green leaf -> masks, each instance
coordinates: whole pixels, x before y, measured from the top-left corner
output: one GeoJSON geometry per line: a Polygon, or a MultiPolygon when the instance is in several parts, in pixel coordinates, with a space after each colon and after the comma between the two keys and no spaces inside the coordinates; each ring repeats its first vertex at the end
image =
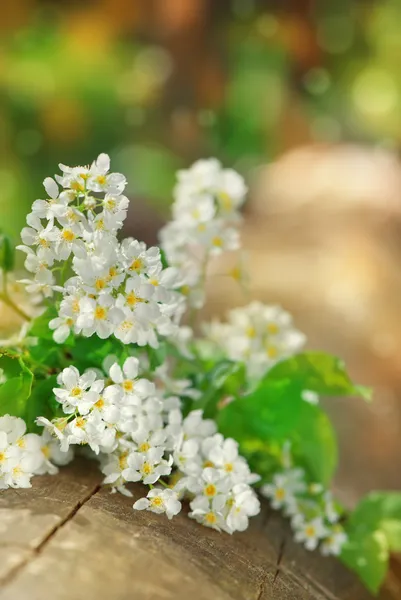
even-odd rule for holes
{"type": "Polygon", "coordinates": [[[196,401],[196,408],[203,409],[205,418],[214,418],[218,409],[219,402],[232,395],[239,393],[245,382],[245,370],[243,364],[224,359],[213,365],[209,364],[204,368],[206,374],[198,384],[198,386],[203,392],[202,397],[196,401]]]}
{"type": "Polygon", "coordinates": [[[126,351],[122,347],[121,342],[114,338],[109,338],[103,341],[95,335],[88,337],[75,337],[73,346],[67,349],[70,357],[70,364],[75,364],[80,371],[89,368],[101,368],[103,360],[110,354],[118,356],[122,360],[125,358],[124,353],[129,356],[128,345],[126,351]]]}
{"type": "Polygon", "coordinates": [[[372,492],[362,499],[350,516],[346,524],[346,531],[349,539],[342,552],[341,558],[346,565],[358,573],[362,580],[372,592],[377,592],[387,572],[389,552],[401,552],[401,492],[372,492]]]}
{"type": "Polygon", "coordinates": [[[33,381],[33,375],[20,357],[16,356],[11,356],[3,353],[0,357],[0,368],[7,380],[0,386],[0,415],[8,414],[19,417],[24,417],[26,412],[27,402],[30,395],[33,381]]]}
{"type": "Polygon", "coordinates": [[[363,498],[351,515],[348,521],[348,526],[351,530],[360,533],[366,533],[375,530],[380,530],[385,534],[391,551],[397,552],[401,552],[401,492],[373,492],[363,498]]]}
{"type": "Polygon", "coordinates": [[[53,331],[49,327],[49,322],[53,319],[57,317],[57,310],[55,306],[49,306],[40,316],[33,320],[32,324],[29,331],[30,336],[36,337],[40,340],[53,340],[53,331]]]}
{"type": "Polygon", "coordinates": [[[280,382],[284,380],[290,380],[293,386],[301,390],[310,390],[324,396],[360,396],[367,400],[371,399],[371,392],[368,388],[358,385],[353,384],[345,369],[344,362],[337,358],[322,352],[306,352],[294,356],[278,363],[269,371],[264,380],[270,383],[274,381],[280,382]]]}
{"type": "Polygon", "coordinates": [[[386,575],[388,569],[389,551],[387,540],[385,534],[379,531],[375,531],[368,533],[355,533],[349,534],[349,538],[342,550],[340,558],[347,567],[356,572],[362,581],[371,592],[375,594],[377,593],[386,575]]]}
{"type": "MultiPolygon", "coordinates": [[[[268,454],[272,444],[281,445],[287,440],[291,440],[293,453],[298,463],[307,470],[312,481],[321,482],[327,485],[333,476],[337,463],[337,445],[334,431],[327,416],[319,406],[310,405],[303,400],[301,395],[303,387],[298,385],[289,378],[280,380],[274,378],[270,381],[268,376],[261,386],[249,395],[233,401],[218,414],[217,419],[219,429],[223,434],[239,441],[242,451],[248,459],[252,466],[263,463],[263,447],[268,454]]],[[[258,471],[262,477],[266,477],[268,473],[258,471]]]]}
{"type": "Polygon", "coordinates": [[[14,269],[15,257],[15,251],[14,246],[10,238],[5,233],[0,233],[0,269],[6,272],[12,271],[14,269]]]}
{"type": "Polygon", "coordinates": [[[35,381],[29,401],[27,404],[24,417],[29,431],[40,432],[43,430],[35,424],[35,420],[39,415],[47,418],[50,420],[56,416],[61,416],[60,412],[61,408],[59,404],[55,400],[52,388],[57,387],[57,375],[53,375],[47,378],[37,381],[35,381]]]}

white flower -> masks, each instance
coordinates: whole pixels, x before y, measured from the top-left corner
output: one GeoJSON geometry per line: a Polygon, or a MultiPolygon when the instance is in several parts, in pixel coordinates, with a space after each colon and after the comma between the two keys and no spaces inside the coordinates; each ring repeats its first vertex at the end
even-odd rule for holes
{"type": "MultiPolygon", "coordinates": [[[[42,452],[42,448],[41,437],[32,433],[25,434],[26,426],[24,420],[8,415],[0,417],[0,487],[3,489],[8,487],[21,488],[26,488],[31,487],[31,479],[33,475],[44,471],[43,466],[45,458],[42,452]]],[[[54,472],[50,468],[48,472],[54,472]]]]}
{"type": "Polygon", "coordinates": [[[210,257],[227,250],[233,250],[239,247],[239,237],[237,227],[240,217],[238,210],[245,199],[246,187],[241,176],[231,170],[224,170],[216,159],[196,161],[190,169],[178,172],[178,182],[174,191],[175,201],[173,205],[173,221],[167,224],[160,233],[161,244],[169,263],[179,270],[189,303],[193,306],[199,307],[203,305],[204,299],[203,289],[205,272],[210,257]]]}
{"type": "Polygon", "coordinates": [[[118,323],[123,319],[123,315],[122,311],[114,306],[113,298],[108,294],[103,294],[96,299],[85,297],[80,300],[80,313],[77,319],[76,324],[77,332],[86,337],[90,337],[95,333],[102,339],[109,337],[114,331],[118,323]]]}
{"type": "Polygon", "coordinates": [[[136,510],[148,510],[158,514],[165,513],[169,520],[170,519],[181,511],[181,503],[178,498],[176,493],[170,489],[160,489],[156,488],[149,491],[146,498],[142,498],[136,501],[132,507],[136,510]]]}
{"type": "Polygon", "coordinates": [[[122,473],[123,476],[126,481],[138,481],[142,480],[145,484],[153,484],[162,476],[171,474],[172,457],[167,461],[163,459],[164,448],[151,448],[147,451],[143,453],[134,452],[129,455],[127,460],[128,466],[122,473]]]}
{"type": "Polygon", "coordinates": [[[96,380],[96,375],[95,371],[88,371],[81,376],[78,370],[73,366],[63,370],[58,379],[58,383],[63,385],[63,388],[54,388],[53,391],[58,401],[62,403],[64,412],[68,414],[77,411],[82,415],[87,414],[92,406],[99,400],[99,395],[103,388],[105,383],[101,380],[96,380]]]}
{"type": "Polygon", "coordinates": [[[327,536],[328,532],[323,520],[321,517],[317,517],[310,521],[301,521],[296,524],[295,540],[299,542],[303,542],[306,549],[314,551],[319,543],[319,541],[327,536]]]}
{"type": "Polygon", "coordinates": [[[324,540],[321,546],[321,550],[322,554],[326,556],[331,555],[338,556],[341,552],[343,545],[347,542],[348,538],[342,527],[339,525],[335,525],[329,532],[328,537],[324,539],[324,540]]]}
{"type": "Polygon", "coordinates": [[[226,525],[223,513],[226,503],[226,497],[223,495],[218,495],[213,498],[211,502],[209,500],[206,496],[197,496],[190,504],[191,511],[188,515],[193,518],[205,526],[210,527],[219,531],[225,529],[226,525]]]}
{"type": "Polygon", "coordinates": [[[263,485],[260,490],[262,495],[271,500],[272,507],[275,509],[279,509],[285,507],[292,507],[295,499],[294,496],[297,493],[301,493],[306,490],[306,485],[304,481],[304,472],[299,469],[292,469],[274,475],[272,483],[263,485]]]}
{"type": "Polygon", "coordinates": [[[122,391],[124,399],[127,404],[139,405],[143,399],[154,393],[154,384],[146,379],[137,379],[139,368],[139,362],[137,358],[133,357],[129,357],[125,361],[122,368],[115,362],[109,369],[109,376],[113,383],[115,384],[114,389],[122,391]]]}
{"type": "Polygon", "coordinates": [[[278,361],[294,354],[302,348],[305,342],[305,336],[293,327],[290,315],[277,306],[266,306],[259,302],[253,302],[246,306],[232,310],[228,314],[228,321],[224,323],[213,322],[207,330],[208,337],[231,360],[245,362],[250,379],[259,379],[278,361]]]}
{"type": "Polygon", "coordinates": [[[207,460],[211,462],[216,468],[221,469],[229,476],[233,483],[254,483],[259,480],[259,476],[251,474],[248,464],[238,453],[238,443],[234,440],[230,438],[223,440],[221,436],[215,436],[217,443],[213,443],[208,451],[205,451],[205,442],[201,445],[207,460]]]}
{"type": "Polygon", "coordinates": [[[226,517],[227,528],[232,531],[243,531],[247,529],[249,522],[249,517],[257,515],[260,511],[260,503],[255,493],[248,485],[242,483],[234,486],[232,490],[232,498],[228,504],[229,511],[226,517]]]}

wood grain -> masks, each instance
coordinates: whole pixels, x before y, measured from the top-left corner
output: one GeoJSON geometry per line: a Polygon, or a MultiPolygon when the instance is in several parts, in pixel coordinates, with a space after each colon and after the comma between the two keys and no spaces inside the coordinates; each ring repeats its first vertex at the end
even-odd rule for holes
{"type": "Polygon", "coordinates": [[[171,521],[160,515],[132,510],[133,501],[146,491],[141,485],[133,485],[134,500],[99,487],[100,479],[94,463],[78,461],[55,476],[35,477],[33,490],[7,490],[0,498],[0,600],[45,600],[50,597],[54,600],[127,600],[135,597],[145,600],[367,600],[371,598],[354,577],[336,562],[308,552],[292,542],[287,523],[265,506],[247,532],[230,536],[206,529],[187,517],[185,511],[171,521]]]}

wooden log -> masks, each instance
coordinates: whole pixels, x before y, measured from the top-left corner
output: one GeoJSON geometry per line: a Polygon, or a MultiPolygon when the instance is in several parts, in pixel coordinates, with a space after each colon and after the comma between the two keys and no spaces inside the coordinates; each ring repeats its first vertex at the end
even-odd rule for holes
{"type": "MultiPolygon", "coordinates": [[[[156,600],[370,600],[370,596],[353,576],[336,561],[305,550],[293,542],[287,523],[265,505],[260,515],[252,521],[248,531],[230,536],[203,527],[187,517],[184,511],[170,522],[165,516],[131,510],[133,501],[144,495],[145,489],[140,485],[133,485],[134,499],[115,494],[100,486],[101,477],[95,463],[77,460],[74,464],[62,469],[57,476],[34,477],[32,490],[6,490],[0,497],[0,600],[82,600],[127,600],[131,599],[156,600]]],[[[384,592],[383,599],[400,597],[389,592],[384,592]]]]}

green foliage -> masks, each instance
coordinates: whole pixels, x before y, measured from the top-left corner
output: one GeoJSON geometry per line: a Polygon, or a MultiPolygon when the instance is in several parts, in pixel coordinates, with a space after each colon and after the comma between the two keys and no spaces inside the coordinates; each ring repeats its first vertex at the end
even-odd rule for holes
{"type": "MultiPolygon", "coordinates": [[[[266,375],[258,387],[251,394],[235,400],[220,412],[217,418],[219,427],[223,434],[234,438],[240,442],[242,452],[246,455],[253,468],[258,464],[259,474],[264,478],[270,473],[260,472],[264,452],[269,455],[272,442],[279,445],[288,440],[292,441],[292,450],[299,464],[307,470],[311,480],[328,484],[333,476],[337,462],[337,446],[334,431],[327,416],[319,406],[310,405],[303,400],[302,395],[303,390],[311,390],[319,394],[330,395],[360,395],[367,397],[367,390],[352,383],[339,359],[321,353],[303,353],[279,363],[266,375]]],[[[266,456],[268,467],[270,462],[266,456]]]]}
{"type": "Polygon", "coordinates": [[[0,386],[0,415],[9,414],[18,417],[25,417],[27,409],[27,402],[31,392],[33,380],[33,374],[23,361],[22,358],[15,354],[5,353],[0,354],[0,368],[5,380],[0,386]]]}
{"type": "Polygon", "coordinates": [[[236,363],[232,361],[224,359],[214,364],[208,364],[204,366],[204,372],[206,373],[198,383],[198,387],[202,392],[202,396],[200,400],[196,402],[196,408],[203,409],[205,418],[214,418],[218,410],[218,406],[220,402],[224,402],[226,398],[239,394],[245,383],[245,367],[240,363],[236,363]]]}
{"type": "Polygon", "coordinates": [[[4,233],[0,232],[0,269],[5,272],[9,272],[13,270],[15,261],[15,251],[14,246],[10,238],[4,233]]]}
{"type": "Polygon", "coordinates": [[[57,387],[57,375],[52,375],[47,378],[35,381],[32,390],[29,400],[26,404],[24,418],[27,424],[28,431],[42,433],[42,427],[38,427],[35,423],[35,419],[39,416],[42,416],[50,420],[56,416],[62,416],[61,408],[55,399],[52,388],[57,387]]]}
{"type": "Polygon", "coordinates": [[[401,552],[401,493],[395,492],[374,492],[362,499],[347,521],[346,530],[349,538],[347,543],[344,547],[341,556],[342,561],[350,568],[356,571],[367,587],[374,593],[378,591],[383,581],[387,571],[390,552],[401,552]]]}
{"type": "Polygon", "coordinates": [[[370,389],[363,386],[353,384],[345,369],[343,361],[335,357],[322,352],[306,352],[294,356],[284,361],[280,362],[271,369],[267,376],[268,382],[277,381],[290,380],[293,386],[300,390],[310,390],[324,396],[356,396],[361,397],[368,401],[371,397],[371,393],[370,389]]]}

